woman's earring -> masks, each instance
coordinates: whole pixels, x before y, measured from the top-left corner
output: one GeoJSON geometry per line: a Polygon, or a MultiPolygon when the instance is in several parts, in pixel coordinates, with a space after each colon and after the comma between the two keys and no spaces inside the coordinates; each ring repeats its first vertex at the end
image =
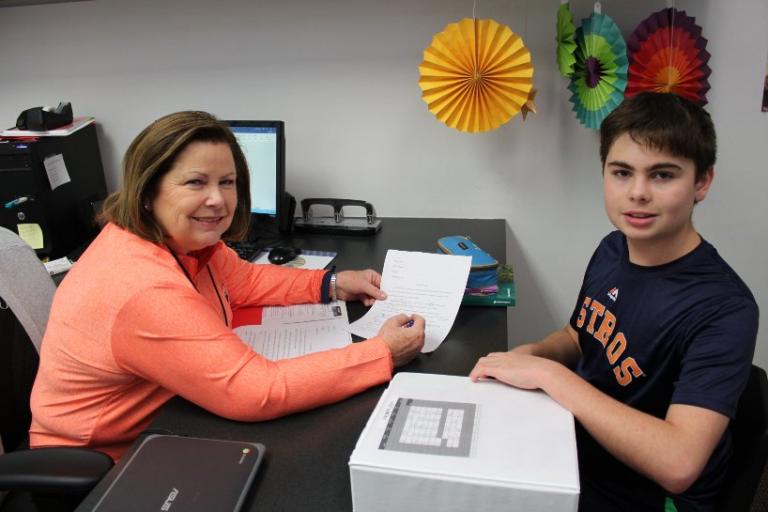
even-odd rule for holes
{"type": "Polygon", "coordinates": [[[145,203],[144,205],[144,209],[148,211],[151,211],[151,208],[149,203],[145,203]]]}

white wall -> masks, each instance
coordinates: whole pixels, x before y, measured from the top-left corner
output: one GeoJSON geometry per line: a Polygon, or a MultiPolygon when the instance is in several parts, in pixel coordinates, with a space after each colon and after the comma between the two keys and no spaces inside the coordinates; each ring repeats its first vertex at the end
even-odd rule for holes
{"type": "MultiPolygon", "coordinates": [[[[341,196],[370,200],[382,216],[505,218],[510,226],[508,254],[517,272],[519,306],[509,311],[511,342],[534,338],[567,322],[587,260],[599,239],[611,228],[603,212],[596,135],[579,124],[570,110],[566,81],[557,74],[554,62],[556,0],[479,0],[477,17],[493,17],[522,35],[533,54],[538,113],[523,123],[519,117],[494,132],[464,135],[440,124],[425,108],[417,83],[422,51],[446,24],[473,15],[471,0],[258,0],[207,1],[199,0],[98,0],[91,2],[0,9],[0,122],[10,126],[21,109],[69,99],[78,114],[94,115],[100,124],[100,139],[109,189],[119,187],[119,159],[134,135],[154,118],[181,109],[205,109],[223,118],[277,118],[286,120],[288,139],[288,189],[299,199],[310,196],[341,196]]],[[[710,43],[712,73],[709,109],[715,119],[720,137],[718,176],[709,198],[697,208],[697,228],[714,244],[750,286],[764,311],[768,311],[768,282],[766,213],[768,114],[758,113],[768,45],[768,5],[765,0],[682,0],[676,5],[698,18],[710,43]]],[[[633,2],[603,1],[603,12],[613,16],[626,35],[650,12],[667,6],[665,1],[633,2]]],[[[768,367],[768,330],[762,328],[756,361],[768,367]]],[[[592,2],[574,0],[571,7],[578,19],[589,14],[592,2]]]]}

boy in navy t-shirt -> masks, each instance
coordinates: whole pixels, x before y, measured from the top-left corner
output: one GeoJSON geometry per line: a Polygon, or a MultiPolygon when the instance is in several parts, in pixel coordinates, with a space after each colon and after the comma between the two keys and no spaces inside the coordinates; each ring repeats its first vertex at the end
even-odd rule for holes
{"type": "Polygon", "coordinates": [[[581,486],[580,511],[618,510],[622,512],[676,509],[681,512],[711,510],[725,474],[732,447],[728,426],[749,376],[758,325],[758,308],[748,288],[708,242],[697,233],[692,223],[693,206],[705,198],[714,177],[716,141],[712,120],[702,108],[674,94],[643,93],[626,100],[603,121],[601,128],[601,154],[606,214],[618,230],[605,237],[590,260],[570,323],[540,341],[481,358],[469,376],[474,380],[489,376],[519,388],[542,389],[576,416],[581,486]]]}

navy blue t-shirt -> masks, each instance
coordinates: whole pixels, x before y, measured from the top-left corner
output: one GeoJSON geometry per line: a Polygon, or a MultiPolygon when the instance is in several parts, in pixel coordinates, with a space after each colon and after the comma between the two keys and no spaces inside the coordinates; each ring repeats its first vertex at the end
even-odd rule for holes
{"type": "MultiPolygon", "coordinates": [[[[703,240],[695,250],[674,261],[654,268],[630,264],[625,236],[617,230],[604,238],[590,261],[570,324],[578,333],[582,356],[577,368],[578,374],[601,391],[629,406],[663,419],[670,404],[685,404],[709,409],[732,418],[750,372],[758,325],[758,309],[751,292],[711,245],[703,240]]],[[[664,489],[621,463],[601,447],[581,426],[577,425],[580,473],[582,482],[581,510],[663,510],[664,489]]],[[[678,510],[709,510],[722,482],[732,448],[730,434],[727,430],[698,480],[684,494],[673,497],[678,510]]]]}

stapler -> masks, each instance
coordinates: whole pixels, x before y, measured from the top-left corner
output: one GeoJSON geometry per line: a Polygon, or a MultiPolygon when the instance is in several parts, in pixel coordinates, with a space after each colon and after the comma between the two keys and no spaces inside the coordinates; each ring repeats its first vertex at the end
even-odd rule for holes
{"type": "Polygon", "coordinates": [[[372,235],[380,230],[382,221],[376,217],[374,208],[371,203],[361,200],[329,198],[308,198],[301,201],[302,216],[295,220],[294,226],[297,232],[367,235],[372,235]],[[333,216],[314,216],[311,208],[318,205],[332,206],[333,216]],[[365,217],[351,217],[344,214],[343,207],[361,207],[365,209],[365,217]]]}

